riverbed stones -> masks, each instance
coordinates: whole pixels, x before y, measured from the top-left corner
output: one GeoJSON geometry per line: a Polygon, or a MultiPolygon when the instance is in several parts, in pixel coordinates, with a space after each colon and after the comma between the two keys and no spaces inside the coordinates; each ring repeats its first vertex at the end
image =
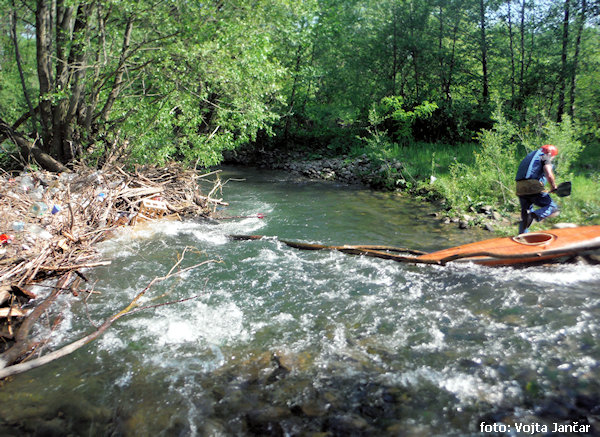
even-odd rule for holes
{"type": "MultiPolygon", "coordinates": [[[[237,164],[284,170],[297,175],[301,175],[308,178],[334,181],[351,185],[364,185],[375,189],[396,190],[415,189],[412,183],[403,176],[405,164],[397,160],[381,161],[374,161],[364,154],[357,157],[343,156],[334,158],[306,159],[306,155],[300,152],[276,150],[254,149],[228,151],[224,152],[225,162],[237,164]]],[[[474,225],[478,225],[493,233],[492,226],[484,223],[482,219],[488,219],[497,222],[505,222],[503,216],[490,205],[471,205],[468,210],[478,219],[457,217],[449,218],[440,213],[438,217],[444,224],[457,223],[460,229],[467,229],[474,225]]],[[[421,187],[415,194],[428,198],[433,197],[431,192],[425,187],[421,187]]]]}
{"type": "Polygon", "coordinates": [[[282,436],[284,435],[284,431],[281,425],[281,420],[288,418],[291,414],[289,409],[284,407],[275,406],[273,407],[267,406],[260,409],[250,411],[246,414],[245,419],[248,429],[255,435],[282,436]]]}

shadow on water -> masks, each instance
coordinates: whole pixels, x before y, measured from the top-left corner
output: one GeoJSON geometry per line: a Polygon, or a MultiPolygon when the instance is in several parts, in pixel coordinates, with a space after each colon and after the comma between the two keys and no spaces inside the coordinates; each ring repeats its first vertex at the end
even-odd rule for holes
{"type": "MultiPolygon", "coordinates": [[[[103,337],[63,359],[12,379],[1,387],[0,435],[324,435],[339,436],[384,435],[515,435],[550,434],[558,427],[577,422],[577,435],[597,435],[600,410],[600,344],[600,268],[580,265],[542,266],[517,270],[469,265],[415,266],[327,251],[298,251],[276,240],[230,241],[227,234],[261,234],[293,240],[331,244],[385,244],[429,251],[488,237],[485,233],[467,233],[442,225],[429,216],[431,206],[395,195],[294,178],[283,173],[228,169],[222,177],[246,178],[246,182],[229,181],[223,194],[231,207],[219,212],[224,216],[266,216],[222,221],[218,225],[204,222],[160,223],[138,233],[127,232],[104,244],[102,251],[114,263],[87,273],[99,292],[88,299],[62,296],[56,308],[64,308],[65,320],[53,334],[52,349],[77,339],[124,306],[156,276],[166,274],[186,245],[198,248],[186,257],[187,265],[218,257],[222,262],[204,266],[152,289],[141,303],[148,305],[198,296],[194,299],[139,312],[120,320],[103,337]]],[[[50,323],[35,333],[40,340],[50,335],[50,323]]]]}

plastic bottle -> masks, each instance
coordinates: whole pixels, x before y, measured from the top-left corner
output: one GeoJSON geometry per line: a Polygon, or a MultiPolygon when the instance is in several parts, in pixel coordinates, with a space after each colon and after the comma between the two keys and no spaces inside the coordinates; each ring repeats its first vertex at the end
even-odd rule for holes
{"type": "Polygon", "coordinates": [[[35,202],[34,202],[29,211],[34,215],[37,216],[41,216],[47,212],[48,208],[48,207],[46,203],[39,201],[35,202]]]}
{"type": "Polygon", "coordinates": [[[15,231],[23,231],[25,226],[25,223],[21,221],[16,221],[12,223],[12,229],[15,231]]]}
{"type": "Polygon", "coordinates": [[[25,176],[21,176],[20,183],[19,182],[20,187],[23,192],[27,192],[32,189],[34,185],[33,180],[30,175],[23,175],[25,176]]]}
{"type": "Polygon", "coordinates": [[[40,201],[42,200],[44,192],[44,187],[40,185],[33,190],[30,195],[33,200],[40,201]]]}
{"type": "Polygon", "coordinates": [[[36,224],[32,224],[27,227],[27,232],[32,235],[46,240],[52,238],[52,234],[42,227],[36,224]]]}

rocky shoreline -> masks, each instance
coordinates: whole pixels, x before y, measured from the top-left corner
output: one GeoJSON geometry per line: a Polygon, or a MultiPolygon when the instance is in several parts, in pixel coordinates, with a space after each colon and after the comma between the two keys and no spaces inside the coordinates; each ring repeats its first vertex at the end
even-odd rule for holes
{"type": "Polygon", "coordinates": [[[296,151],[277,151],[261,149],[238,149],[225,153],[225,162],[229,164],[281,170],[311,179],[333,181],[350,185],[359,185],[376,190],[404,192],[426,200],[436,202],[439,211],[431,214],[445,224],[457,226],[461,229],[468,229],[474,227],[480,227],[490,232],[494,232],[501,228],[510,226],[515,217],[505,217],[488,204],[478,207],[472,206],[469,211],[459,215],[453,215],[445,203],[434,190],[429,190],[422,184],[416,188],[418,182],[404,176],[404,164],[396,160],[375,162],[366,155],[355,157],[346,156],[327,158],[307,159],[306,155],[296,151]]]}

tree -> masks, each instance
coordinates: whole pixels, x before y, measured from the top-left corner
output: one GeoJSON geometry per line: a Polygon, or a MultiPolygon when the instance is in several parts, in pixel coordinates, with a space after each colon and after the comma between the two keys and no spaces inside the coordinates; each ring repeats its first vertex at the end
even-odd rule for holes
{"type": "Polygon", "coordinates": [[[570,98],[568,110],[569,116],[573,118],[575,110],[575,100],[577,79],[579,59],[580,57],[581,41],[586,19],[587,9],[587,0],[582,0],[581,2],[578,22],[577,33],[575,44],[575,51],[573,57],[573,64],[570,76],[570,98]]]}
{"type": "Polygon", "coordinates": [[[40,165],[57,170],[88,152],[102,161],[108,156],[116,139],[130,139],[130,157],[158,161],[176,157],[209,165],[218,161],[220,151],[252,138],[258,129],[266,126],[276,117],[270,107],[278,92],[277,82],[281,73],[278,63],[270,57],[271,47],[265,14],[259,13],[267,1],[249,5],[244,2],[213,3],[141,1],[92,1],[38,0],[20,8],[11,3],[10,8],[15,48],[23,39],[22,34],[31,29],[35,30],[36,58],[27,60],[37,69],[36,89],[29,89],[27,82],[22,85],[24,95],[37,94],[37,104],[24,118],[34,117],[38,128],[33,136],[18,129],[23,122],[2,120],[2,134],[11,138],[25,154],[37,150],[49,159],[40,165]]]}
{"type": "Polygon", "coordinates": [[[569,28],[570,0],[564,0],[564,12],[562,40],[561,63],[561,67],[559,81],[559,98],[557,112],[557,121],[560,122],[564,113],[565,103],[565,92],[568,79],[568,67],[567,63],[569,39],[569,28]]]}
{"type": "Polygon", "coordinates": [[[486,106],[489,102],[489,90],[488,67],[488,43],[486,33],[487,24],[486,23],[486,5],[485,0],[480,0],[479,3],[480,25],[480,45],[481,55],[482,77],[482,103],[486,106]]]}

